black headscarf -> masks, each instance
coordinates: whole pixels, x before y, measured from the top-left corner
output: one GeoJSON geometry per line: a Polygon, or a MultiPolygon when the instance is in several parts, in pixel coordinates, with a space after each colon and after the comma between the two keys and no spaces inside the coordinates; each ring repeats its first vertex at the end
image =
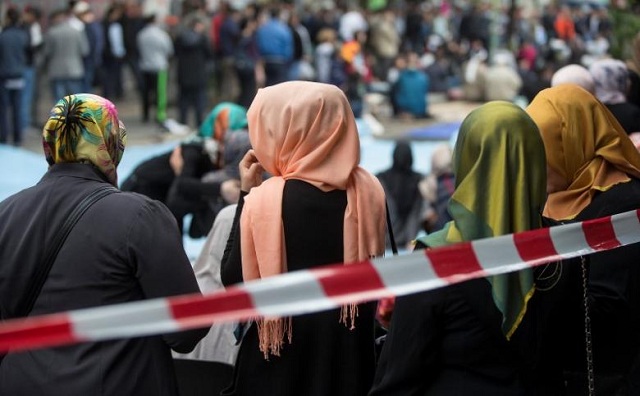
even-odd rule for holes
{"type": "Polygon", "coordinates": [[[377,175],[383,186],[390,201],[395,203],[397,216],[404,221],[410,213],[413,206],[416,200],[420,199],[420,193],[418,189],[418,184],[422,178],[422,175],[412,170],[413,158],[410,143],[401,141],[397,143],[393,153],[393,164],[391,168],[377,175]]]}

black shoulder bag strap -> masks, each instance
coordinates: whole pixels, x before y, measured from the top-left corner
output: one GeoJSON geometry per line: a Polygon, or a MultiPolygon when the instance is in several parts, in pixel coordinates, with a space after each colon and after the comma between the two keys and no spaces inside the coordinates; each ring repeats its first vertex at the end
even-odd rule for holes
{"type": "Polygon", "coordinates": [[[388,205],[384,205],[386,206],[386,210],[387,226],[390,242],[393,255],[398,255],[398,251],[393,232],[390,214],[389,210],[388,205]]]}
{"type": "Polygon", "coordinates": [[[16,317],[24,317],[28,316],[32,309],[56,258],[58,253],[72,229],[85,212],[95,203],[106,196],[120,191],[108,184],[107,186],[101,186],[86,197],[74,208],[62,225],[59,231],[55,236],[50,246],[45,255],[45,258],[42,265],[38,267],[34,275],[33,280],[27,292],[27,297],[24,301],[24,303],[16,312],[16,317]]]}

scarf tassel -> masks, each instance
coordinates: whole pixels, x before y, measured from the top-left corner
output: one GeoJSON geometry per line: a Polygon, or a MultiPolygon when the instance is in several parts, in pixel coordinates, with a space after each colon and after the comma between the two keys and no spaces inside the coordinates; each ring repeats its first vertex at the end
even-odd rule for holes
{"type": "MultiPolygon", "coordinates": [[[[264,356],[265,360],[269,360],[269,355],[280,356],[280,351],[285,344],[285,337],[290,345],[292,341],[292,317],[287,318],[271,319],[261,319],[257,320],[257,328],[259,340],[259,347],[264,356]]],[[[342,323],[351,330],[355,330],[355,320],[358,315],[358,304],[350,304],[341,307],[339,323],[342,323]]]]}

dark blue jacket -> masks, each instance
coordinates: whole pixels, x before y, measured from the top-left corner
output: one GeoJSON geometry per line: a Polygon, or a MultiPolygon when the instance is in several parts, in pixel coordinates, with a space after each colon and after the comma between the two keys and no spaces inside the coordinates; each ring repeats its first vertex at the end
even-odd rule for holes
{"type": "Polygon", "coordinates": [[[29,48],[30,39],[27,31],[16,26],[9,26],[0,33],[0,78],[18,78],[23,76],[27,65],[27,52],[29,48]]]}

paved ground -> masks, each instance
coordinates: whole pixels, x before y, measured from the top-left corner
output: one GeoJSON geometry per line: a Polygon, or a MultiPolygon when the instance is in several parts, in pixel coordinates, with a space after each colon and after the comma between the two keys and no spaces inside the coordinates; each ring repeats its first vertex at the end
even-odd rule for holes
{"type": "MultiPolygon", "coordinates": [[[[445,102],[436,100],[430,107],[430,111],[434,118],[424,120],[402,120],[385,115],[389,112],[384,109],[378,112],[377,118],[384,128],[384,133],[376,138],[383,139],[394,139],[402,136],[404,132],[417,128],[444,122],[461,121],[477,104],[460,101],[456,102],[445,102]]],[[[141,107],[134,92],[128,91],[125,100],[116,101],[115,103],[119,111],[120,117],[127,127],[129,147],[162,143],[170,141],[176,141],[181,138],[164,132],[155,123],[142,123],[141,118],[141,107]]],[[[40,129],[30,127],[25,130],[24,148],[41,154],[40,129]]],[[[40,113],[43,114],[41,122],[46,119],[46,115],[52,103],[48,95],[43,95],[39,102],[40,113]]],[[[177,118],[176,109],[170,108],[169,117],[177,118]]]]}

